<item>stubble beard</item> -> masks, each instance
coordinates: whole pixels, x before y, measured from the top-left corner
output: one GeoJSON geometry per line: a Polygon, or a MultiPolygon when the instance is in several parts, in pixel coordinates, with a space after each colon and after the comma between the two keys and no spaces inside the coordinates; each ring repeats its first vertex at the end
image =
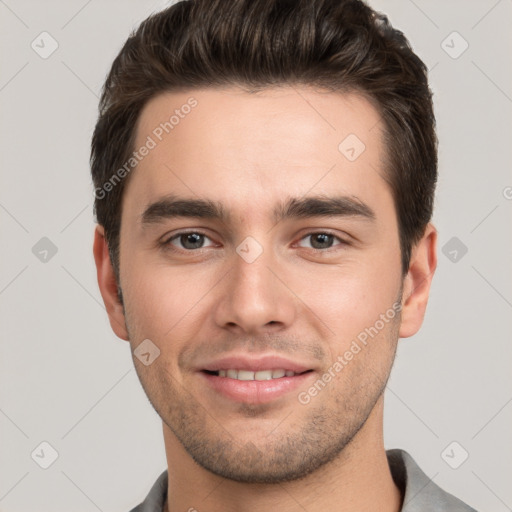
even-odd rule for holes
{"type": "MultiPolygon", "coordinates": [[[[248,439],[239,430],[232,432],[223,424],[223,420],[210,405],[184,388],[161,363],[164,358],[159,358],[148,368],[136,365],[137,372],[150,403],[193,460],[203,468],[218,476],[242,483],[267,484],[277,484],[302,479],[339,458],[344,451],[364,425],[384,391],[395,355],[396,341],[393,350],[386,353],[389,360],[381,361],[378,368],[368,367],[363,357],[340,386],[329,384],[306,406],[297,401],[293,412],[277,417],[271,406],[241,406],[235,413],[247,420],[253,429],[248,439]],[[258,418],[265,418],[270,411],[274,420],[275,429],[254,425],[258,418]]],[[[393,343],[393,339],[397,340],[399,320],[387,333],[386,339],[374,339],[372,343],[393,343]]]]}

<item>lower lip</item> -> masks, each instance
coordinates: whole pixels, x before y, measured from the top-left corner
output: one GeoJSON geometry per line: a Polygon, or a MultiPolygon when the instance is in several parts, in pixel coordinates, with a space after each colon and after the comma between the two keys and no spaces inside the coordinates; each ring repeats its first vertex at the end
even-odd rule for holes
{"type": "Polygon", "coordinates": [[[293,376],[261,381],[254,380],[246,381],[212,375],[205,372],[200,372],[211,388],[228,398],[235,401],[254,404],[260,404],[267,403],[295,390],[300,386],[305,384],[306,380],[311,378],[314,372],[309,372],[293,376]]]}

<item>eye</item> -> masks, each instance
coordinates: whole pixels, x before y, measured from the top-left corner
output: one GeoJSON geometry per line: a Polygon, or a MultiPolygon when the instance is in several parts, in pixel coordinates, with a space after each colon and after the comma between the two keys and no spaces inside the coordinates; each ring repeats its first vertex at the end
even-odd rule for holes
{"type": "Polygon", "coordinates": [[[340,243],[336,245],[342,245],[346,243],[338,237],[329,233],[323,232],[313,232],[315,233],[310,233],[303,237],[299,243],[299,246],[304,247],[309,247],[316,250],[328,249],[332,247],[335,240],[338,240],[340,243]],[[310,245],[304,245],[304,241],[310,239],[310,245]]]}
{"type": "Polygon", "coordinates": [[[199,249],[210,246],[214,245],[213,242],[209,245],[205,245],[205,240],[211,240],[204,234],[199,232],[191,231],[189,232],[185,232],[179,233],[174,235],[165,242],[165,245],[171,245],[183,250],[189,251],[199,249]]]}

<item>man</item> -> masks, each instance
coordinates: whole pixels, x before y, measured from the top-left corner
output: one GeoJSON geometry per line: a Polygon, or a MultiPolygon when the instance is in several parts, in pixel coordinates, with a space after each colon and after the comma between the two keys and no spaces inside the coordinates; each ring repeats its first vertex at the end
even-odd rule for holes
{"type": "Polygon", "coordinates": [[[437,172],[437,144],[431,96],[424,66],[400,32],[359,0],[201,0],[180,2],[144,21],[121,50],[105,83],[91,154],[98,224],[93,245],[99,284],[114,333],[130,343],[136,370],[150,402],[162,419],[168,468],[135,511],[295,511],[468,511],[472,509],[431,482],[405,451],[385,451],[383,440],[383,396],[399,338],[413,336],[421,326],[436,265],[436,230],[430,223],[437,172]]]}

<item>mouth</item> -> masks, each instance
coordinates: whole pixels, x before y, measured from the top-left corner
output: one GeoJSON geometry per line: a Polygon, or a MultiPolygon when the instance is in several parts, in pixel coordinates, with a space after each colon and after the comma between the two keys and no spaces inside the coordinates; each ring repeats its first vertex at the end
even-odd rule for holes
{"type": "Polygon", "coordinates": [[[291,370],[279,369],[273,369],[254,371],[243,369],[223,369],[221,370],[203,370],[203,372],[209,375],[242,381],[266,381],[284,378],[289,378],[308,373],[314,371],[311,369],[300,372],[295,372],[291,370]]]}
{"type": "Polygon", "coordinates": [[[208,392],[212,392],[215,400],[227,401],[231,403],[264,404],[288,398],[294,399],[298,388],[305,388],[311,385],[314,379],[315,371],[311,369],[300,371],[295,371],[283,368],[274,368],[254,370],[243,368],[224,368],[218,370],[206,369],[199,371],[198,375],[202,378],[208,392]]]}

